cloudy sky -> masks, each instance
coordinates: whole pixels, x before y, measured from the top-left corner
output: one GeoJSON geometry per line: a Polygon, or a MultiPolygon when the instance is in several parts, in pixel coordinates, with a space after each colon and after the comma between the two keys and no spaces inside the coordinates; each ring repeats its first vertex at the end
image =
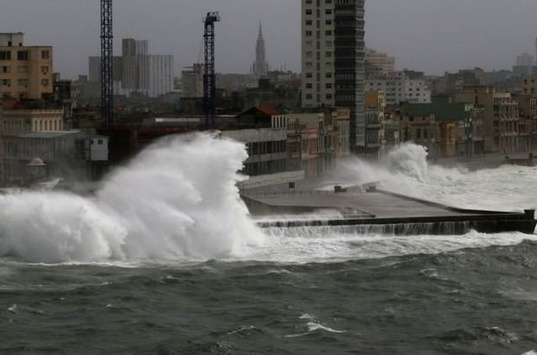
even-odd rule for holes
{"type": "MultiPolygon", "coordinates": [[[[537,35],[537,0],[368,0],[366,8],[366,42],[368,46],[396,56],[398,69],[406,68],[434,73],[479,66],[489,70],[508,68],[514,63],[517,54],[528,51],[535,56],[535,39],[537,35]]],[[[224,72],[247,72],[254,57],[258,23],[263,22],[268,60],[274,69],[286,65],[288,69],[300,70],[300,0],[114,0],[116,48],[118,54],[121,39],[127,37],[149,40],[150,52],[154,54],[175,54],[176,71],[201,59],[203,30],[202,19],[207,11],[219,10],[223,19],[217,26],[217,70],[224,72]]],[[[99,0],[0,0],[0,32],[25,32],[27,45],[40,45],[49,44],[55,46],[55,69],[70,79],[87,72],[87,56],[99,54],[99,0]]]]}

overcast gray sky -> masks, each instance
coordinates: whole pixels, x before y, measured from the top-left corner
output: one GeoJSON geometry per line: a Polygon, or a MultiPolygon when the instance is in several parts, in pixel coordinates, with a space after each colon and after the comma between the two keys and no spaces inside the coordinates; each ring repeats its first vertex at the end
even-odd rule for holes
{"type": "MultiPolygon", "coordinates": [[[[508,68],[514,63],[517,53],[528,52],[535,56],[535,39],[537,35],[537,0],[368,0],[366,8],[366,42],[368,46],[396,56],[398,69],[406,68],[434,73],[479,66],[489,70],[508,68]]],[[[263,21],[269,63],[274,69],[286,64],[289,69],[300,70],[300,0],[114,0],[116,47],[116,53],[119,53],[121,39],[127,37],[149,40],[150,52],[154,54],[175,54],[176,70],[200,60],[203,30],[202,19],[207,11],[219,10],[223,21],[217,25],[217,70],[224,72],[247,72],[254,58],[258,22],[263,21]]],[[[0,32],[24,31],[27,45],[40,45],[49,44],[55,46],[55,70],[70,78],[87,73],[87,56],[99,54],[99,0],[0,0],[0,32]]]]}

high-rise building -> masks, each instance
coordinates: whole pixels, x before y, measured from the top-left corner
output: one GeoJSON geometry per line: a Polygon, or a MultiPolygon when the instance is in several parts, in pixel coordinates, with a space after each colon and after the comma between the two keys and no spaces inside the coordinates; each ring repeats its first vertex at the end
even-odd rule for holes
{"type": "Polygon", "coordinates": [[[265,43],[262,30],[262,26],[260,22],[258,36],[256,46],[256,59],[253,65],[253,73],[256,78],[266,77],[268,70],[268,65],[266,61],[266,54],[265,43]]]}
{"type": "Polygon", "coordinates": [[[53,94],[53,50],[52,46],[24,46],[24,33],[0,33],[0,97],[7,96],[18,99],[24,98],[29,99],[41,99],[44,94],[53,94]]]}
{"type": "MultiPolygon", "coordinates": [[[[174,70],[174,57],[171,55],[150,55],[148,48],[148,40],[122,39],[122,57],[114,57],[114,92],[120,95],[125,95],[129,96],[134,93],[138,93],[146,95],[150,97],[156,97],[168,93],[173,90],[174,70]]],[[[100,82],[100,57],[89,57],[89,82],[100,82]]]]}
{"type": "Polygon", "coordinates": [[[303,76],[302,91],[302,106],[306,108],[321,107],[347,107],[350,111],[350,135],[349,139],[351,152],[359,153],[365,150],[364,91],[365,66],[364,61],[364,0],[338,0],[324,1],[302,0],[302,72],[303,76]]]}

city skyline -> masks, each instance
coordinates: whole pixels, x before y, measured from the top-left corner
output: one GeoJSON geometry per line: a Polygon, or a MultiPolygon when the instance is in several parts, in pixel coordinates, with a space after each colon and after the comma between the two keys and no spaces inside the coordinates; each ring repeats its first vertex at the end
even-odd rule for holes
{"type": "MultiPolygon", "coordinates": [[[[396,57],[399,69],[408,68],[434,74],[479,66],[487,70],[498,69],[510,69],[519,54],[526,52],[533,53],[537,27],[537,20],[533,15],[537,10],[537,3],[525,0],[513,0],[508,3],[500,0],[476,0],[469,3],[463,0],[444,1],[416,0],[376,0],[366,2],[366,45],[396,57]]],[[[160,0],[158,5],[137,0],[114,0],[115,27],[115,51],[120,52],[121,39],[131,37],[150,40],[154,52],[171,52],[176,58],[176,71],[201,60],[203,27],[201,21],[206,11],[219,10],[223,21],[217,25],[217,71],[247,73],[255,56],[255,47],[259,22],[263,20],[268,62],[276,69],[284,65],[289,69],[300,72],[300,1],[276,0],[265,2],[258,0],[209,0],[196,2],[160,0]]],[[[68,78],[75,78],[77,74],[87,74],[87,57],[99,54],[99,1],[65,0],[42,1],[32,0],[4,0],[0,14],[1,32],[24,31],[27,45],[53,45],[55,54],[55,70],[68,78]]]]}

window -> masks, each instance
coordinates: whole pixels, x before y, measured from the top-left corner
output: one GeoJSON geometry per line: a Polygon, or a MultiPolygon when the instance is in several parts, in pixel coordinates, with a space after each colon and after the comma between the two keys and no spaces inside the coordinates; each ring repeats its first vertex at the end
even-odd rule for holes
{"type": "Polygon", "coordinates": [[[29,58],[29,52],[27,51],[17,51],[17,60],[22,61],[27,61],[29,58]]]}
{"type": "Polygon", "coordinates": [[[0,60],[11,60],[11,51],[0,51],[0,60]]]}
{"type": "Polygon", "coordinates": [[[49,79],[43,79],[42,78],[41,83],[43,86],[48,86],[49,84],[49,79]]]}
{"type": "Polygon", "coordinates": [[[9,86],[7,87],[11,86],[11,80],[9,79],[1,79],[0,82],[0,86],[9,86]]]}
{"type": "Polygon", "coordinates": [[[50,51],[48,50],[43,50],[41,53],[41,58],[45,60],[51,59],[50,58],[50,51]]]}
{"type": "Polygon", "coordinates": [[[28,84],[28,80],[26,79],[19,79],[18,81],[18,85],[21,86],[27,86],[28,84]]]}
{"type": "Polygon", "coordinates": [[[18,66],[17,68],[17,72],[20,73],[27,73],[28,71],[28,66],[18,66]]]}
{"type": "Polygon", "coordinates": [[[5,73],[10,73],[11,71],[11,67],[7,66],[4,66],[0,67],[0,72],[5,73]]]}
{"type": "Polygon", "coordinates": [[[41,69],[42,74],[44,75],[48,74],[49,70],[49,67],[47,66],[42,66],[41,69]]]}

